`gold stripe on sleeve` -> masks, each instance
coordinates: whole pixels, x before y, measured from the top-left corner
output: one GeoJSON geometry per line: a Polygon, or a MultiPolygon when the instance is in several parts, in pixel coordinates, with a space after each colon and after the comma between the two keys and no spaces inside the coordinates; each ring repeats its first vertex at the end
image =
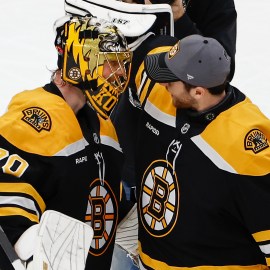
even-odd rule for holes
{"type": "Polygon", "coordinates": [[[258,242],[269,241],[270,239],[270,230],[266,230],[264,231],[259,232],[252,234],[252,235],[256,242],[258,242]]]}
{"type": "Polygon", "coordinates": [[[37,223],[39,222],[38,216],[34,214],[32,214],[20,208],[12,207],[0,207],[0,216],[15,216],[15,215],[27,217],[30,220],[37,223]]]}
{"type": "Polygon", "coordinates": [[[7,193],[11,192],[16,193],[21,193],[29,195],[37,202],[42,212],[44,212],[46,207],[45,203],[41,196],[39,194],[34,188],[33,186],[27,183],[0,183],[0,188],[1,192],[7,193]]]}

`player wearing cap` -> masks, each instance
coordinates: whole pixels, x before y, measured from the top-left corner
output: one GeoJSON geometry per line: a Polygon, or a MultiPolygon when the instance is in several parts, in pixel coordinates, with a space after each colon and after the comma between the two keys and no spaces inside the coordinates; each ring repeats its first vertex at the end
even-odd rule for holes
{"type": "MultiPolygon", "coordinates": [[[[31,226],[38,223],[45,210],[53,209],[87,224],[93,228],[94,238],[87,253],[86,269],[110,269],[116,228],[118,221],[118,211],[120,196],[120,185],[123,154],[114,127],[108,118],[120,95],[125,89],[128,82],[132,54],[128,48],[126,40],[122,33],[110,22],[90,16],[80,17],[65,16],[56,21],[55,26],[56,33],[55,44],[58,54],[58,68],[53,74],[51,82],[37,89],[24,91],[14,96],[8,107],[8,111],[0,119],[0,150],[1,170],[0,187],[1,191],[0,202],[0,223],[12,244],[22,248],[16,249],[19,255],[27,253],[31,258],[31,240],[27,241],[25,246],[21,245],[21,234],[31,226]]],[[[69,235],[63,238],[64,233],[59,235],[53,230],[50,234],[49,248],[45,249],[47,257],[51,259],[50,265],[44,263],[43,269],[83,269],[75,262],[82,250],[74,248],[81,239],[83,247],[86,240],[79,236],[70,241],[69,235]],[[63,254],[64,249],[75,256],[66,258],[63,254]],[[57,247],[50,247],[55,240],[57,247]]],[[[3,261],[0,257],[0,269],[9,269],[7,265],[2,265],[3,261]]]]}
{"type": "MultiPolygon", "coordinates": [[[[128,90],[121,97],[116,109],[113,111],[111,119],[115,125],[119,139],[125,155],[125,163],[122,178],[124,185],[126,185],[127,197],[132,201],[136,202],[136,196],[134,196],[135,177],[134,158],[135,144],[137,137],[137,123],[140,116],[139,102],[135,93],[134,80],[136,75],[145,55],[150,51],[160,46],[172,46],[178,40],[174,37],[167,37],[170,35],[179,38],[192,34],[199,33],[213,37],[220,41],[225,47],[232,60],[231,78],[233,76],[234,70],[234,63],[236,32],[236,12],[233,0],[191,0],[187,1],[177,0],[173,1],[125,0],[121,2],[113,0],[93,0],[89,1],[79,0],[65,0],[65,11],[72,14],[81,14],[87,12],[105,18],[112,21],[120,28],[127,38],[130,47],[134,52],[130,82],[128,90]],[[165,5],[155,4],[169,2],[172,8],[173,18],[172,17],[170,5],[165,5]],[[134,4],[135,2],[147,5],[134,4]],[[151,2],[154,4],[148,5],[151,2]],[[128,4],[124,2],[133,3],[128,4]]],[[[137,227],[135,213],[133,212],[126,216],[128,219],[121,223],[118,228],[116,239],[116,243],[120,245],[123,249],[120,249],[116,246],[112,270],[118,270],[135,269],[134,266],[129,267],[123,262],[127,256],[123,250],[126,249],[131,257],[136,258],[136,243],[137,227]],[[118,250],[120,255],[118,258],[118,250]]],[[[130,205],[125,203],[124,206],[130,205]]]]}
{"type": "Polygon", "coordinates": [[[140,69],[141,75],[136,78],[137,87],[143,111],[139,127],[138,141],[136,145],[136,177],[140,180],[138,184],[139,238],[140,269],[166,269],[227,270],[268,269],[270,253],[269,245],[270,237],[270,220],[267,211],[270,201],[270,122],[254,104],[240,91],[228,83],[228,77],[230,70],[230,58],[217,40],[197,35],[191,35],[179,41],[169,50],[158,51],[148,55],[140,69]],[[159,83],[166,87],[160,89],[159,83]]]}

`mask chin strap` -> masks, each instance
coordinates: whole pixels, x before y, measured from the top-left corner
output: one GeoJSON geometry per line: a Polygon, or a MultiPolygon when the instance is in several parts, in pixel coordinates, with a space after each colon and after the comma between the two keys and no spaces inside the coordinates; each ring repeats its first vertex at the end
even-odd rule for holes
{"type": "Polygon", "coordinates": [[[85,81],[78,83],[80,84],[74,85],[77,87],[81,89],[82,90],[92,89],[96,89],[97,87],[97,82],[96,80],[92,80],[90,81],[85,81]]]}

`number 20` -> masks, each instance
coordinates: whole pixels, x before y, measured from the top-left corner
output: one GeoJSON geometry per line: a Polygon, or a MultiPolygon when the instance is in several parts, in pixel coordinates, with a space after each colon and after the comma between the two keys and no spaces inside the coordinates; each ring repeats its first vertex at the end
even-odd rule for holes
{"type": "Polygon", "coordinates": [[[9,155],[9,152],[6,150],[2,148],[0,148],[0,160],[1,160],[8,157],[7,161],[6,162],[2,167],[3,172],[9,174],[13,175],[19,178],[19,176],[20,178],[29,165],[26,161],[16,154],[9,155]],[[17,166],[16,170],[12,170],[12,166],[16,163],[14,162],[18,162],[19,165],[17,166]]]}

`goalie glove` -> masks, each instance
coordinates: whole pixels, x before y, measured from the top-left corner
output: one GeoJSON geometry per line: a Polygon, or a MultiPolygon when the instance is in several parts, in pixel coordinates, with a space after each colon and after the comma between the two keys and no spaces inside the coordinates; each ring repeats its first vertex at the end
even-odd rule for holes
{"type": "Polygon", "coordinates": [[[29,228],[19,239],[15,245],[15,249],[18,255],[22,260],[27,261],[33,254],[33,261],[28,265],[27,269],[40,270],[44,269],[51,270],[55,269],[62,270],[67,270],[71,269],[84,270],[87,256],[93,236],[93,231],[90,226],[80,221],[55,211],[48,210],[43,213],[40,223],[29,228]]]}

